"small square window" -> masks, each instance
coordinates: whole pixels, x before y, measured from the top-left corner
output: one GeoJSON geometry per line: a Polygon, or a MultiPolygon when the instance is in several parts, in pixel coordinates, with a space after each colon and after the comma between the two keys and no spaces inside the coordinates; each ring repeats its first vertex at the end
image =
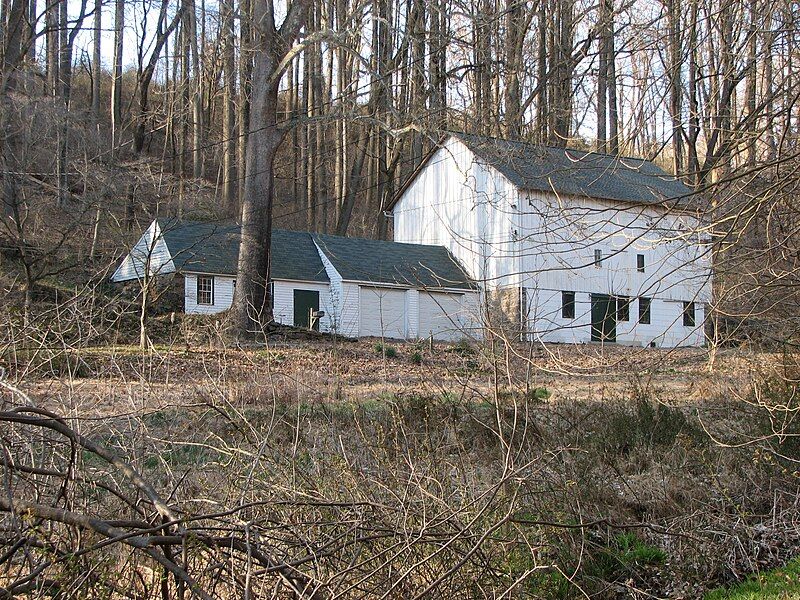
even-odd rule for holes
{"type": "Polygon", "coordinates": [[[637,254],[637,271],[640,272],[644,273],[645,271],[645,258],[644,254],[637,254]]]}
{"type": "Polygon", "coordinates": [[[694,327],[696,323],[695,310],[695,302],[683,302],[683,325],[687,327],[694,327]]]}
{"type": "Polygon", "coordinates": [[[594,249],[594,266],[598,268],[600,268],[602,263],[603,257],[602,250],[598,249],[594,249]]]}
{"type": "Polygon", "coordinates": [[[214,276],[197,276],[197,305],[213,305],[214,301],[214,276]]]}
{"type": "Polygon", "coordinates": [[[630,299],[626,297],[617,297],[617,322],[626,322],[630,320],[630,299]]]}
{"type": "Polygon", "coordinates": [[[562,291],[562,301],[561,314],[562,318],[567,319],[575,319],[575,292],[571,291],[562,291]]]}
{"type": "Polygon", "coordinates": [[[638,300],[638,310],[639,316],[638,320],[640,324],[651,324],[651,298],[641,297],[638,300]]]}

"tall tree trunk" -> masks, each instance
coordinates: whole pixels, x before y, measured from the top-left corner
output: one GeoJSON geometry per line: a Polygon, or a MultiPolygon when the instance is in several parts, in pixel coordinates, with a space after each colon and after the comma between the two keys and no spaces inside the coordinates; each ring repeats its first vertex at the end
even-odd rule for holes
{"type": "Polygon", "coordinates": [[[680,19],[681,15],[680,0],[667,0],[669,60],[668,78],[670,89],[670,98],[669,109],[672,122],[672,143],[674,171],[676,175],[682,175],[684,167],[684,144],[682,124],[682,96],[683,92],[682,79],[683,51],[681,40],[681,30],[680,19]]]}
{"type": "Polygon", "coordinates": [[[756,58],[758,43],[758,20],[757,13],[758,9],[756,0],[750,0],[749,7],[749,17],[750,21],[748,33],[747,54],[749,67],[746,79],[745,100],[747,115],[750,119],[747,125],[747,135],[745,139],[746,149],[746,166],[753,168],[756,163],[757,128],[756,109],[757,81],[758,71],[756,58]]]}
{"type": "Polygon", "coordinates": [[[697,145],[700,132],[700,121],[698,95],[699,78],[697,56],[697,44],[698,36],[697,32],[698,20],[698,0],[690,0],[690,11],[688,36],[689,62],[688,72],[689,116],[687,137],[688,141],[687,162],[688,179],[691,184],[697,184],[700,170],[697,145]]]}
{"type": "Polygon", "coordinates": [[[192,73],[192,103],[193,177],[198,178],[203,177],[203,139],[204,135],[203,108],[203,80],[200,65],[200,50],[198,44],[198,39],[196,6],[194,0],[185,0],[185,17],[187,21],[187,27],[188,41],[191,53],[192,73]]]}
{"type": "Polygon", "coordinates": [[[66,203],[68,192],[67,157],[69,126],[68,120],[69,114],[71,79],[71,46],[69,38],[68,15],[68,0],[59,0],[60,5],[59,12],[59,62],[58,95],[64,104],[59,108],[63,109],[61,124],[59,128],[57,158],[56,164],[58,180],[58,196],[57,201],[59,206],[63,207],[66,203]]]}
{"type": "Polygon", "coordinates": [[[140,60],[138,78],[139,101],[137,121],[134,131],[134,151],[138,154],[142,152],[144,148],[147,121],[149,110],[149,89],[163,48],[172,32],[176,29],[186,8],[182,6],[176,13],[168,25],[166,24],[168,0],[162,0],[158,21],[151,54],[146,65],[142,65],[143,56],[138,56],[140,60]]]}
{"type": "Polygon", "coordinates": [[[233,7],[229,1],[223,1],[221,5],[222,14],[224,66],[224,78],[223,135],[224,145],[223,168],[223,185],[226,213],[228,217],[233,217],[237,214],[238,204],[238,192],[236,184],[236,116],[234,102],[236,95],[235,49],[234,40],[233,7]]]}
{"type": "Polygon", "coordinates": [[[112,83],[111,106],[112,136],[112,154],[116,155],[119,150],[119,146],[121,139],[121,131],[122,127],[121,116],[122,92],[122,69],[124,34],[124,20],[125,0],[115,0],[115,9],[114,62],[112,83]]]}
{"type": "Polygon", "coordinates": [[[61,1],[52,1],[47,4],[45,20],[47,33],[46,38],[47,74],[47,82],[48,94],[54,97],[58,95],[59,81],[59,74],[58,70],[59,64],[59,14],[61,5],[61,1]]]}
{"type": "Polygon", "coordinates": [[[447,67],[446,62],[447,37],[446,26],[446,13],[444,9],[444,0],[430,0],[430,35],[429,39],[431,91],[429,104],[431,115],[431,129],[436,130],[442,130],[446,128],[446,87],[447,83],[446,72],[447,67]]]}
{"type": "Polygon", "coordinates": [[[619,134],[619,106],[617,92],[616,70],[615,29],[615,8],[613,0],[605,0],[607,6],[606,10],[607,18],[607,32],[606,55],[608,106],[609,128],[609,149],[612,154],[618,154],[620,145],[619,134]]]}
{"type": "Polygon", "coordinates": [[[607,6],[606,0],[601,0],[599,4],[599,22],[598,27],[601,32],[598,41],[598,64],[597,87],[597,146],[599,152],[607,152],[607,120],[608,116],[607,112],[608,82],[608,50],[609,36],[607,6]]]}
{"type": "Polygon", "coordinates": [[[0,180],[2,184],[3,215],[13,223],[16,230],[21,226],[18,183],[18,176],[20,156],[19,151],[19,135],[15,121],[15,109],[11,97],[17,88],[18,83],[17,78],[22,60],[21,42],[25,21],[25,0],[12,0],[8,14],[7,27],[2,56],[2,76],[0,80],[0,131],[2,135],[0,141],[2,152],[0,152],[0,180]]]}
{"type": "Polygon", "coordinates": [[[240,0],[239,4],[240,22],[240,49],[239,72],[240,81],[239,88],[238,133],[237,166],[239,190],[239,203],[242,204],[244,200],[247,145],[250,123],[250,110],[252,63],[251,28],[252,20],[252,7],[251,0],[240,0]]]}
{"type": "Polygon", "coordinates": [[[94,19],[93,59],[92,70],[93,75],[92,80],[92,100],[91,109],[92,119],[96,127],[99,127],[100,117],[100,80],[102,75],[101,52],[102,16],[102,0],[95,0],[94,7],[95,14],[94,19]]]}
{"type": "Polygon", "coordinates": [[[35,64],[37,60],[37,50],[36,46],[37,38],[37,27],[39,15],[37,13],[37,0],[29,0],[28,13],[28,20],[29,26],[27,32],[27,38],[25,41],[25,46],[27,50],[27,59],[30,64],[35,64]]]}
{"type": "Polygon", "coordinates": [[[245,179],[245,192],[242,205],[241,241],[238,262],[237,288],[232,309],[236,336],[243,338],[258,335],[272,320],[272,306],[269,290],[275,155],[285,133],[278,123],[278,92],[280,81],[292,43],[296,40],[303,25],[311,0],[293,0],[289,3],[283,23],[278,30],[275,26],[273,0],[254,0],[253,15],[254,31],[251,130],[248,137],[245,179]]]}
{"type": "Polygon", "coordinates": [[[547,63],[548,41],[548,23],[546,5],[549,0],[539,0],[537,19],[537,80],[538,93],[536,105],[536,122],[537,140],[544,143],[548,138],[548,91],[549,87],[547,63]]]}
{"type": "Polygon", "coordinates": [[[525,32],[523,14],[523,5],[516,0],[505,0],[506,35],[504,40],[505,46],[505,73],[504,94],[505,116],[503,133],[508,138],[520,137],[522,121],[521,107],[520,72],[523,68],[523,45],[525,37],[525,32]]]}

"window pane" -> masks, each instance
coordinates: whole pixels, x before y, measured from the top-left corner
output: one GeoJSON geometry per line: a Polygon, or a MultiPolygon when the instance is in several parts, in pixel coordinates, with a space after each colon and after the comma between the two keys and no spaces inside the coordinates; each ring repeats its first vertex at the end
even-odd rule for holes
{"type": "Polygon", "coordinates": [[[695,302],[684,302],[683,317],[683,325],[689,327],[695,326],[695,302]]]}
{"type": "Polygon", "coordinates": [[[651,324],[651,298],[640,297],[638,301],[639,315],[639,323],[644,324],[651,324]]]}
{"type": "Polygon", "coordinates": [[[645,271],[645,258],[643,254],[637,254],[637,269],[640,273],[645,271]]]}
{"type": "Polygon", "coordinates": [[[600,267],[602,262],[602,250],[597,249],[595,250],[594,251],[594,264],[596,267],[600,267]]]}
{"type": "Polygon", "coordinates": [[[563,291],[562,294],[562,318],[569,319],[573,319],[575,316],[575,292],[563,291]]]}
{"type": "Polygon", "coordinates": [[[630,320],[630,299],[626,297],[617,297],[617,320],[621,322],[630,320]]]}
{"type": "Polygon", "coordinates": [[[213,305],[213,284],[214,278],[207,276],[199,276],[197,279],[197,304],[209,305],[213,305]]]}

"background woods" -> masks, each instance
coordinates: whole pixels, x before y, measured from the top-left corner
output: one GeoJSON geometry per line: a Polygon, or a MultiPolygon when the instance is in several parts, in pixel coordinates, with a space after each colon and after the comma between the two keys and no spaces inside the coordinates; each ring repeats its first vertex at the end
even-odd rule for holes
{"type": "MultiPolygon", "coordinates": [[[[384,237],[388,230],[381,210],[445,128],[653,158],[701,190],[747,168],[751,178],[791,152],[796,143],[797,84],[794,72],[797,11],[790,2],[756,0],[720,3],[700,0],[637,3],[625,2],[450,0],[394,2],[336,0],[304,3],[299,44],[280,68],[276,104],[277,124],[288,133],[276,152],[275,216],[283,226],[384,237]]],[[[144,161],[157,176],[174,175],[179,189],[170,192],[170,211],[182,213],[193,184],[212,190],[220,215],[239,215],[250,134],[260,132],[251,107],[265,92],[253,87],[253,68],[259,54],[259,28],[253,26],[257,2],[59,2],[43,5],[24,0],[4,4],[3,33],[5,94],[15,93],[10,109],[51,97],[51,117],[60,127],[54,161],[27,158],[20,170],[53,173],[61,202],[81,184],[75,164],[116,168],[132,160],[144,161]],[[70,131],[93,125],[95,147],[87,154],[70,131]]],[[[287,6],[275,6],[279,26],[287,6]]],[[[31,137],[34,131],[10,131],[6,132],[31,137]]]]}

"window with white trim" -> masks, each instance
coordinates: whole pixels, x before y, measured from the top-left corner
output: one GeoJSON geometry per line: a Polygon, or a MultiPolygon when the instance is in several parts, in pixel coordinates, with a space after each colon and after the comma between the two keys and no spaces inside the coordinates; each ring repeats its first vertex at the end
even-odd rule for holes
{"type": "Polygon", "coordinates": [[[197,276],[197,305],[214,305],[214,276],[197,276]]]}

